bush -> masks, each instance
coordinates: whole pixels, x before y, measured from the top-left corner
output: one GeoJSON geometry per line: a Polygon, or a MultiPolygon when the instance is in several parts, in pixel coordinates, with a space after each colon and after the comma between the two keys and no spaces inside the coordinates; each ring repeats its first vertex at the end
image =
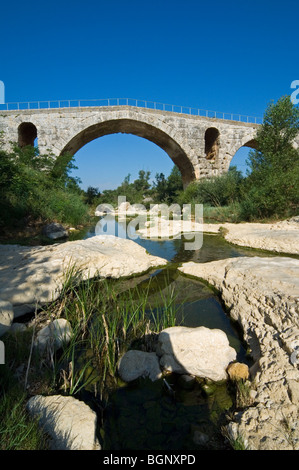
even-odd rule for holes
{"type": "Polygon", "coordinates": [[[243,179],[242,175],[235,167],[231,167],[227,173],[219,176],[194,182],[189,185],[184,192],[180,193],[179,200],[180,204],[205,204],[209,206],[216,207],[226,206],[239,201],[240,197],[241,186],[243,179]]]}
{"type": "Polygon", "coordinates": [[[84,203],[79,186],[76,181],[68,176],[68,171],[73,167],[72,158],[68,157],[66,165],[68,169],[60,167],[60,171],[53,171],[57,161],[50,155],[40,155],[37,149],[30,146],[23,148],[15,147],[13,151],[8,153],[0,149],[0,224],[7,227],[12,226],[23,226],[25,218],[41,219],[47,221],[54,221],[76,225],[85,222],[88,216],[88,208],[84,203]]]}

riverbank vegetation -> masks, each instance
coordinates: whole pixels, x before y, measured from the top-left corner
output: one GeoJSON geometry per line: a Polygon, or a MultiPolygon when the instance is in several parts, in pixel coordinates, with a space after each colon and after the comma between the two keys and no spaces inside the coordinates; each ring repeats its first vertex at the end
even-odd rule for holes
{"type": "Polygon", "coordinates": [[[74,166],[74,159],[69,155],[56,159],[51,155],[41,155],[36,147],[28,146],[21,148],[15,144],[10,152],[4,151],[0,144],[0,225],[1,231],[7,231],[11,229],[22,228],[30,223],[37,222],[55,221],[71,225],[83,224],[88,219],[88,207],[85,203],[82,191],[79,186],[79,181],[71,177],[70,173],[74,166]]]}

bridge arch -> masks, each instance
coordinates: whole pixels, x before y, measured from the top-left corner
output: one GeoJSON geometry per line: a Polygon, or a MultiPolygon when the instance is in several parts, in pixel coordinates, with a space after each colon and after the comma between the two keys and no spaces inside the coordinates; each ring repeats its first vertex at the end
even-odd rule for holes
{"type": "MultiPolygon", "coordinates": [[[[254,137],[250,139],[246,135],[236,147],[234,152],[229,161],[228,170],[230,166],[236,165],[236,166],[240,165],[242,167],[246,168],[246,163],[248,156],[248,150],[251,149],[257,149],[257,142],[255,138],[254,137]],[[248,149],[247,151],[244,149],[248,149]]],[[[240,170],[244,172],[246,170],[240,170]]]]}
{"type": "Polygon", "coordinates": [[[37,129],[35,125],[31,122],[22,122],[18,127],[18,144],[20,147],[24,147],[29,145],[34,146],[35,139],[37,138],[37,129]]]}
{"type": "Polygon", "coordinates": [[[157,145],[165,151],[179,169],[182,175],[183,183],[185,187],[196,178],[195,170],[193,165],[188,157],[186,152],[174,137],[170,135],[171,131],[169,128],[169,133],[162,129],[144,121],[128,118],[118,118],[107,120],[94,124],[88,126],[82,129],[69,140],[64,146],[60,154],[70,153],[72,156],[82,147],[93,140],[106,135],[121,133],[132,134],[146,139],[157,145]]]}

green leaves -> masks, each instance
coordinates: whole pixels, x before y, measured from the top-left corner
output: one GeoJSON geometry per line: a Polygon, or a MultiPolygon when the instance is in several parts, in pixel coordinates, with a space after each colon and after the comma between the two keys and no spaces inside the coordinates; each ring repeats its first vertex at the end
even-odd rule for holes
{"type": "Polygon", "coordinates": [[[84,223],[87,217],[88,209],[80,195],[81,191],[75,179],[69,176],[71,169],[75,168],[72,155],[65,155],[57,159],[51,154],[41,155],[37,149],[31,146],[21,147],[15,145],[10,153],[0,150],[0,223],[7,228],[11,226],[22,226],[25,217],[30,217],[35,219],[54,220],[74,225],[84,223]]]}
{"type": "Polygon", "coordinates": [[[299,109],[292,104],[289,97],[285,96],[279,99],[276,104],[271,103],[265,112],[264,121],[257,134],[257,150],[250,152],[248,161],[251,171],[246,179],[243,191],[242,213],[243,218],[251,220],[256,218],[273,217],[286,217],[295,214],[299,208],[299,152],[293,147],[293,142],[299,131],[299,109]]]}

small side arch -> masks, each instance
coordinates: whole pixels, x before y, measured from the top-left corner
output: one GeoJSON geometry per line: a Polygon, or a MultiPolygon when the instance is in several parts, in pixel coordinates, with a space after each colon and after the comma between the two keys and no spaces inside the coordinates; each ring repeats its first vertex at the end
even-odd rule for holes
{"type": "Polygon", "coordinates": [[[214,127],[213,127],[206,129],[204,138],[205,140],[205,156],[207,160],[216,160],[219,154],[220,140],[220,133],[218,129],[214,127]]]}
{"type": "Polygon", "coordinates": [[[29,122],[24,122],[19,125],[18,130],[18,144],[20,147],[24,147],[29,145],[34,146],[35,139],[37,138],[37,129],[35,125],[33,123],[29,122]]]}

